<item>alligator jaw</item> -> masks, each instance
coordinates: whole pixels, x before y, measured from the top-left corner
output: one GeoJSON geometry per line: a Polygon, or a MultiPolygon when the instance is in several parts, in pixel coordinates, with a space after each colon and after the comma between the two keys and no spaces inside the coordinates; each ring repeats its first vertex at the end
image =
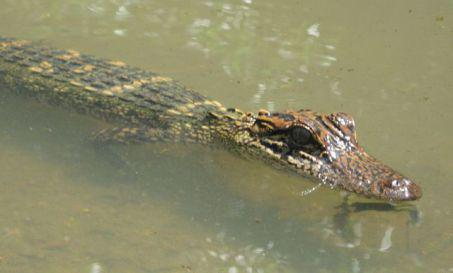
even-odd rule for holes
{"type": "Polygon", "coordinates": [[[392,201],[408,201],[420,199],[422,195],[421,188],[415,183],[398,172],[367,154],[357,142],[355,132],[355,125],[352,117],[344,113],[334,113],[329,115],[306,110],[275,113],[261,112],[249,130],[254,140],[246,144],[258,148],[263,156],[289,167],[298,173],[316,178],[329,187],[349,191],[366,197],[392,201]]]}

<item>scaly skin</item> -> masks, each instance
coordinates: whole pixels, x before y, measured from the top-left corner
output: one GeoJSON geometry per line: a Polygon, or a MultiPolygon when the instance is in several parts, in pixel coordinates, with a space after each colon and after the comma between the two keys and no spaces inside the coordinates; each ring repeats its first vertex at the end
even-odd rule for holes
{"type": "Polygon", "coordinates": [[[123,142],[178,141],[220,145],[226,148],[262,161],[282,166],[301,174],[313,177],[329,187],[356,193],[368,197],[396,201],[414,200],[421,197],[421,188],[410,180],[367,154],[357,143],[354,121],[349,115],[342,113],[324,114],[306,110],[269,113],[264,110],[255,115],[231,108],[227,109],[219,103],[188,89],[174,80],[153,73],[128,66],[121,62],[103,60],[71,50],[58,50],[27,41],[0,37],[0,84],[7,90],[54,105],[71,109],[105,119],[120,126],[98,133],[97,139],[103,141],[113,140],[123,142]]]}

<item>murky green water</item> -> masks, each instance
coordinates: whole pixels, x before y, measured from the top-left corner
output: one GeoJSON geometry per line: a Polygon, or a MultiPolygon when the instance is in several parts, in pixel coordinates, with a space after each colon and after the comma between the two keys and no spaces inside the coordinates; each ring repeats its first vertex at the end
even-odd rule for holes
{"type": "Polygon", "coordinates": [[[425,192],[422,200],[390,211],[385,205],[364,205],[368,200],[352,197],[347,208],[338,192],[322,189],[303,197],[299,193],[315,184],[307,180],[274,170],[260,163],[243,160],[223,151],[213,151],[201,146],[153,144],[138,146],[116,146],[95,149],[88,137],[92,132],[108,126],[102,122],[6,95],[8,90],[1,91],[0,129],[0,272],[229,272],[453,272],[453,227],[452,210],[453,144],[452,140],[453,91],[453,1],[317,1],[313,0],[257,1],[142,1],[136,0],[32,1],[0,0],[0,35],[39,40],[63,48],[71,48],[99,56],[116,59],[172,77],[226,105],[254,111],[260,109],[310,108],[321,111],[344,111],[353,114],[358,125],[359,141],[374,155],[420,183],[425,192]]]}

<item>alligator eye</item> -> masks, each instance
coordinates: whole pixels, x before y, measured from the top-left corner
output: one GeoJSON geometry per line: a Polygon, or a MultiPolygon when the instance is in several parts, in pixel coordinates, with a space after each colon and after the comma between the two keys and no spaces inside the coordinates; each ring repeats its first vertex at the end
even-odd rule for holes
{"type": "Polygon", "coordinates": [[[312,136],[310,131],[303,127],[298,126],[293,128],[290,133],[291,140],[294,144],[298,146],[302,146],[310,143],[312,139],[312,136]]]}

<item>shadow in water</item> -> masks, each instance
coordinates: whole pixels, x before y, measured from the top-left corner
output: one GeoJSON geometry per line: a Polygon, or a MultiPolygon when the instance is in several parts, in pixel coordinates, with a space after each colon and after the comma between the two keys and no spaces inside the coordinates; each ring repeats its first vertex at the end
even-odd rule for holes
{"type": "MultiPolygon", "coordinates": [[[[412,228],[420,225],[422,220],[422,215],[416,205],[408,203],[396,203],[398,204],[379,202],[349,202],[348,196],[346,196],[340,205],[336,207],[336,212],[333,217],[332,221],[335,233],[340,239],[336,246],[350,248],[354,248],[360,245],[362,237],[362,222],[356,219],[355,222],[352,218],[358,214],[371,213],[395,213],[399,219],[404,221],[402,217],[406,217],[405,233],[406,249],[409,250],[410,236],[410,231],[412,228]]],[[[384,252],[388,250],[392,247],[392,234],[395,227],[389,223],[386,227],[380,243],[379,251],[384,252]]]]}
{"type": "Polygon", "coordinates": [[[389,211],[407,213],[408,220],[408,224],[413,226],[417,226],[421,224],[421,213],[415,205],[411,204],[402,203],[396,204],[391,203],[371,202],[357,202],[349,203],[348,198],[349,197],[345,197],[340,205],[336,207],[338,210],[334,217],[334,222],[346,222],[349,217],[351,213],[357,213],[369,211],[386,212],[391,212],[389,211]]]}

